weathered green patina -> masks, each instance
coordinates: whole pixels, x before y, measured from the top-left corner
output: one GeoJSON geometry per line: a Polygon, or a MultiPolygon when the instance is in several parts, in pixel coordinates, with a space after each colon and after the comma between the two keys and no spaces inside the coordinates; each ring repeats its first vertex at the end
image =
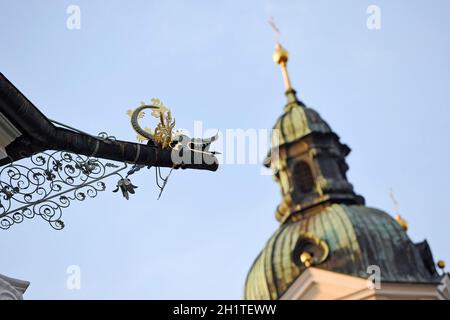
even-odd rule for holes
{"type": "Polygon", "coordinates": [[[304,234],[311,234],[323,240],[328,244],[330,252],[326,260],[315,267],[358,277],[368,278],[367,267],[374,264],[381,268],[381,281],[392,282],[425,283],[438,282],[438,275],[434,269],[428,267],[434,263],[427,260],[401,227],[391,216],[382,211],[364,206],[352,205],[332,204],[304,212],[300,215],[295,215],[279,227],[255,261],[247,277],[245,289],[245,299],[278,299],[301,274],[307,268],[298,263],[298,258],[294,255],[296,247],[304,234]]]}

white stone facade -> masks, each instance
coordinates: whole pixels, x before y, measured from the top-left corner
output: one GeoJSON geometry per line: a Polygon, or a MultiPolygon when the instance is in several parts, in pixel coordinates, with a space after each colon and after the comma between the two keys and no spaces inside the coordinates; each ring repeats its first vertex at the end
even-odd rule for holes
{"type": "Polygon", "coordinates": [[[23,295],[27,289],[30,283],[27,281],[11,278],[0,274],[0,300],[23,300],[23,295]]]}

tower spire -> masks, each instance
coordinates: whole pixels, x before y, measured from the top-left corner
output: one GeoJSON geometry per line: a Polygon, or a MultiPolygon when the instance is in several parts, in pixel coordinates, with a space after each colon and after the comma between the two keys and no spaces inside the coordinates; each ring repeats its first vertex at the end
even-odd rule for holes
{"type": "Polygon", "coordinates": [[[269,22],[275,34],[276,40],[275,51],[273,54],[273,59],[276,64],[280,65],[284,84],[285,89],[285,93],[288,98],[288,105],[291,103],[298,103],[296,95],[296,91],[292,87],[292,86],[287,68],[287,63],[289,58],[289,54],[287,50],[282,46],[279,40],[280,32],[272,17],[269,22]]]}

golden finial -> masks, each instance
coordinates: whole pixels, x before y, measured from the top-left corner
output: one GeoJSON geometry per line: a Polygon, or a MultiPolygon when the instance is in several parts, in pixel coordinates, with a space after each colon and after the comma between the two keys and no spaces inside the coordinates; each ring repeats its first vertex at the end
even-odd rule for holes
{"type": "Polygon", "coordinates": [[[303,252],[302,252],[300,256],[300,260],[307,268],[311,266],[312,264],[312,256],[309,252],[305,251],[303,252]]]}
{"type": "Polygon", "coordinates": [[[444,260],[439,260],[437,263],[437,267],[438,265],[439,269],[444,270],[446,266],[445,262],[444,260]]]}
{"type": "Polygon", "coordinates": [[[405,231],[409,230],[408,229],[408,222],[402,218],[398,213],[395,218],[397,222],[402,228],[405,231]]]}
{"type": "Polygon", "coordinates": [[[395,197],[393,190],[391,188],[390,193],[390,197],[394,205],[394,209],[396,214],[395,219],[400,226],[401,226],[404,231],[407,231],[408,229],[408,222],[404,219],[403,219],[399,213],[399,206],[398,202],[395,197]]]}
{"type": "Polygon", "coordinates": [[[276,42],[275,51],[273,55],[273,59],[275,63],[279,64],[281,67],[283,79],[286,91],[291,90],[292,90],[292,86],[290,80],[287,69],[287,64],[289,55],[287,50],[280,44],[279,39],[280,32],[275,23],[272,17],[269,21],[269,23],[274,31],[276,38],[276,42]]]}

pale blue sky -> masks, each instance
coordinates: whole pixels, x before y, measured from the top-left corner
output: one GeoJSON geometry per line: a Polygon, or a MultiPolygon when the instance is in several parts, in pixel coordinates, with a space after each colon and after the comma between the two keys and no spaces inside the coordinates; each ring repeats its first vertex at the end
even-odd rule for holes
{"type": "MultiPolygon", "coordinates": [[[[450,46],[450,4],[447,0],[419,1],[237,1],[0,1],[0,70],[47,116],[94,134],[105,131],[121,139],[135,141],[125,111],[158,96],[172,109],[179,126],[192,129],[194,120],[201,120],[207,128],[271,128],[285,103],[280,72],[271,59],[275,41],[267,20],[273,15],[282,31],[282,41],[291,54],[290,70],[293,83],[303,101],[316,109],[351,148],[349,177],[357,192],[365,196],[368,205],[394,213],[388,190],[395,189],[402,215],[410,222],[409,236],[415,241],[428,239],[436,259],[450,260],[449,243],[450,208],[447,182],[450,176],[449,122],[450,46]],[[366,7],[372,4],[380,6],[382,12],[381,31],[366,29],[366,7]],[[71,3],[81,7],[81,30],[66,29],[66,9],[71,3]]],[[[0,232],[0,273],[32,282],[25,297],[42,299],[113,298],[211,298],[241,298],[246,274],[255,258],[277,226],[273,213],[280,199],[279,189],[270,176],[261,176],[259,165],[224,165],[216,173],[190,171],[174,172],[162,198],[158,202],[153,171],[142,171],[132,179],[140,187],[128,202],[112,191],[115,181],[109,181],[108,190],[94,199],[73,205],[64,212],[65,230],[57,232],[38,218],[0,232]],[[66,268],[70,265],[81,266],[81,290],[66,290],[66,268]]]]}

